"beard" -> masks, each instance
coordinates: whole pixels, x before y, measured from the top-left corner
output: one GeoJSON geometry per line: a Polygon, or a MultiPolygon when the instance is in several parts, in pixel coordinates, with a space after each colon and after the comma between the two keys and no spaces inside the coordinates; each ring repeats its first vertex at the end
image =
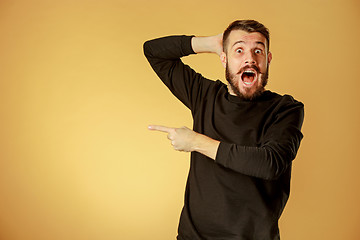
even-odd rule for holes
{"type": "Polygon", "coordinates": [[[226,79],[234,93],[240,98],[244,100],[253,100],[262,95],[262,94],[265,90],[265,86],[267,85],[269,72],[269,67],[267,66],[266,72],[262,74],[261,73],[257,67],[253,65],[244,67],[237,73],[238,74],[242,72],[248,68],[252,68],[256,70],[258,75],[260,78],[260,86],[256,86],[256,88],[255,92],[251,93],[242,93],[240,90],[238,81],[236,79],[236,74],[230,72],[227,61],[226,63],[226,79]]]}

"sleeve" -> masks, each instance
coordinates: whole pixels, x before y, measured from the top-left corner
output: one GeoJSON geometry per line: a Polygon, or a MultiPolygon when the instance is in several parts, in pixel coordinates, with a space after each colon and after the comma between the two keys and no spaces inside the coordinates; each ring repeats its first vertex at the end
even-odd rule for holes
{"type": "Polygon", "coordinates": [[[163,82],[176,97],[191,110],[194,111],[194,106],[202,91],[203,85],[205,78],[200,74],[196,72],[191,68],[183,63],[180,58],[195,53],[192,48],[191,43],[192,36],[170,36],[151,40],[144,43],[144,53],[152,68],[163,82]]]}
{"type": "Polygon", "coordinates": [[[304,104],[297,102],[284,107],[276,116],[276,119],[266,132],[260,146],[256,147],[244,146],[223,142],[220,143],[215,161],[219,164],[225,167],[241,173],[247,175],[260,178],[267,180],[274,180],[279,178],[287,169],[295,158],[303,136],[301,132],[301,129],[304,117],[304,104]]]}

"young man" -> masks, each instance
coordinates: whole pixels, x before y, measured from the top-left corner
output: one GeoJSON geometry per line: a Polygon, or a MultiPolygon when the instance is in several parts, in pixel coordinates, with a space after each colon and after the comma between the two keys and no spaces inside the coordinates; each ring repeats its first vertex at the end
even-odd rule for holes
{"type": "Polygon", "coordinates": [[[280,239],[278,221],[288,199],[290,190],[291,165],[299,147],[302,136],[301,129],[304,113],[303,104],[286,95],[282,96],[265,89],[268,78],[268,71],[272,56],[269,50],[269,33],[266,27],[254,20],[239,20],[230,24],[223,34],[209,37],[179,36],[171,36],[148,41],[144,45],[145,55],[156,73],[173,94],[191,110],[194,121],[192,130],[185,127],[175,128],[153,125],[148,129],[166,132],[176,150],[191,152],[191,164],[186,189],[184,206],[181,214],[177,240],[198,240],[203,239],[216,240],[257,240],[280,239]],[[192,54],[205,52],[218,54],[225,69],[228,86],[219,81],[210,81],[183,63],[179,58],[192,54]]]}

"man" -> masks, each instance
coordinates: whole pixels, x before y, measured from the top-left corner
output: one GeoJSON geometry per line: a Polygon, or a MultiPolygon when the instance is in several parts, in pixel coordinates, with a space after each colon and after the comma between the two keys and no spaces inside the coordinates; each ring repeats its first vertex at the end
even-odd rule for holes
{"type": "Polygon", "coordinates": [[[254,20],[239,20],[230,24],[223,34],[209,37],[179,36],[171,36],[148,41],[144,45],[144,53],[155,72],[174,95],[191,110],[194,121],[192,130],[185,127],[175,128],[153,125],[149,126],[150,130],[166,131],[175,150],[191,152],[191,164],[186,188],[184,205],[180,219],[177,239],[182,240],[214,239],[221,240],[280,239],[278,221],[289,196],[292,161],[295,157],[303,136],[301,132],[304,111],[302,103],[295,100],[289,95],[282,96],[265,89],[272,55],[269,50],[269,33],[266,27],[254,20]],[[227,86],[218,80],[212,82],[183,63],[179,58],[192,54],[204,52],[218,54],[226,72],[227,86]]]}

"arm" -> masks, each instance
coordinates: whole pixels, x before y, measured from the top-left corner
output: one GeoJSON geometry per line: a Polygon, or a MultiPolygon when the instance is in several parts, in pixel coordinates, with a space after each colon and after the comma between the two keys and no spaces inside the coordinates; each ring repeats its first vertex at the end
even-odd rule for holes
{"type": "Polygon", "coordinates": [[[222,34],[218,34],[220,35],[209,37],[177,36],[169,36],[148,41],[144,43],[144,53],[152,68],[163,82],[176,97],[189,108],[193,111],[197,100],[205,95],[206,90],[212,81],[204,78],[201,74],[197,73],[191,68],[182,62],[181,58],[188,55],[203,52],[211,52],[219,54],[222,50],[222,34]]]}
{"type": "Polygon", "coordinates": [[[219,146],[215,161],[219,164],[225,167],[246,175],[257,177],[267,180],[274,180],[278,178],[287,170],[291,163],[295,158],[303,136],[301,131],[304,115],[304,108],[302,103],[298,102],[293,102],[284,107],[282,111],[277,114],[276,119],[267,130],[262,139],[260,146],[256,147],[250,146],[243,146],[231,143],[222,142],[219,146]]]}
{"type": "Polygon", "coordinates": [[[191,43],[193,36],[170,36],[151,40],[144,43],[144,53],[148,61],[155,72],[161,80],[176,97],[185,105],[190,109],[193,110],[198,95],[199,95],[201,88],[201,82],[203,77],[181,61],[181,58],[195,53],[192,48],[191,43]]]}
{"type": "Polygon", "coordinates": [[[303,137],[300,130],[303,122],[303,105],[299,103],[280,114],[277,121],[269,128],[261,146],[257,147],[242,146],[240,145],[217,141],[206,136],[195,132],[185,127],[179,128],[171,128],[153,125],[148,128],[152,130],[167,132],[169,140],[171,140],[175,150],[189,152],[196,151],[212,159],[217,163],[232,170],[243,174],[268,180],[273,180],[279,178],[287,169],[296,155],[302,138],[303,137]]]}

